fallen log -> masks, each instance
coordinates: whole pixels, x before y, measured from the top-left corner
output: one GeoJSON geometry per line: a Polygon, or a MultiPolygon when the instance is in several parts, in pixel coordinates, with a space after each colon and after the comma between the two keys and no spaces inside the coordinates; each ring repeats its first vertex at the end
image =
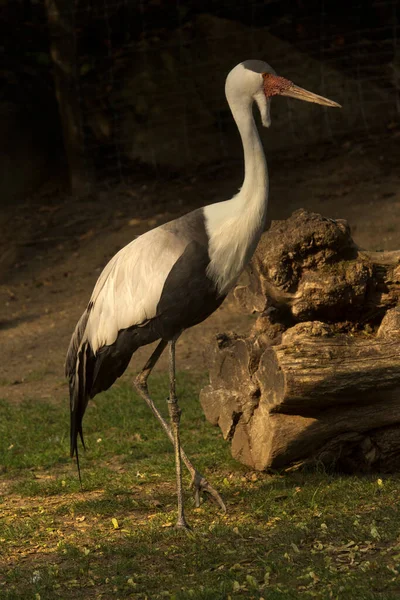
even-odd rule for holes
{"type": "Polygon", "coordinates": [[[347,470],[395,470],[400,464],[400,280],[400,252],[384,253],[363,252],[357,248],[344,221],[331,221],[305,211],[297,211],[288,221],[275,223],[263,237],[253,261],[247,284],[236,289],[237,298],[244,309],[262,311],[249,335],[245,338],[232,334],[219,335],[210,366],[210,384],[202,390],[200,398],[207,420],[220,427],[225,438],[230,440],[234,457],[255,469],[284,468],[300,462],[318,461],[347,470]]]}

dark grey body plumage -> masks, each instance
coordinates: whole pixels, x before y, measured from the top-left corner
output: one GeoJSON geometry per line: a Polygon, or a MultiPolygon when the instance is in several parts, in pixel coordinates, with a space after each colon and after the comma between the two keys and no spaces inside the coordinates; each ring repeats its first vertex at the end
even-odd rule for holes
{"type": "Polygon", "coordinates": [[[200,323],[213,313],[223,302],[225,295],[218,294],[215,284],[207,275],[207,267],[210,261],[208,250],[208,237],[205,224],[204,210],[200,208],[161,227],[179,236],[183,232],[184,237],[190,240],[182,254],[173,266],[164,283],[155,316],[144,323],[127,328],[119,331],[116,339],[112,344],[103,346],[94,354],[88,340],[83,343],[86,325],[94,304],[90,303],[81,318],[71,341],[66,363],[66,374],[69,379],[71,400],[71,455],[77,451],[77,440],[78,434],[82,437],[82,421],[88,401],[102,391],[107,390],[126,369],[134,352],[140,347],[161,339],[168,341],[175,339],[186,329],[200,323]],[[78,362],[78,377],[76,377],[76,366],[78,362]]]}

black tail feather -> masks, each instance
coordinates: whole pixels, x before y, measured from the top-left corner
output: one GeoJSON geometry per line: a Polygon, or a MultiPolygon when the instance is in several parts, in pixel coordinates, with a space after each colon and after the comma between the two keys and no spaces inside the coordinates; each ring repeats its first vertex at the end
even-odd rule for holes
{"type": "Polygon", "coordinates": [[[88,391],[90,388],[90,370],[87,369],[88,356],[93,356],[88,342],[82,342],[89,316],[93,306],[91,301],[78,322],[71,339],[67,353],[65,368],[66,374],[69,380],[70,400],[70,454],[71,458],[76,454],[79,479],[82,487],[78,450],[78,435],[80,436],[84,450],[85,447],[82,430],[82,421],[88,400],[88,391]]]}
{"type": "MultiPolygon", "coordinates": [[[[76,446],[75,451],[76,459],[78,474],[81,490],[83,490],[83,485],[81,476],[81,472],[79,458],[78,446],[76,446]]],[[[82,440],[82,435],[81,438],[82,440]]]]}
{"type": "Polygon", "coordinates": [[[79,478],[82,486],[78,449],[78,439],[79,437],[85,450],[85,445],[82,427],[82,421],[90,398],[107,389],[121,376],[128,366],[132,355],[138,347],[152,342],[159,338],[158,334],[150,328],[139,327],[133,327],[119,332],[117,338],[113,344],[100,348],[95,355],[88,341],[82,341],[85,322],[83,316],[76,328],[68,353],[66,371],[69,378],[70,398],[70,454],[72,459],[76,455],[79,478]]]}
{"type": "Polygon", "coordinates": [[[79,351],[77,356],[75,372],[70,377],[70,452],[71,458],[76,456],[79,479],[82,487],[82,483],[78,449],[78,437],[80,438],[83,448],[86,449],[85,443],[83,435],[82,422],[90,395],[91,381],[91,377],[93,369],[94,356],[88,343],[84,343],[79,351]]]}

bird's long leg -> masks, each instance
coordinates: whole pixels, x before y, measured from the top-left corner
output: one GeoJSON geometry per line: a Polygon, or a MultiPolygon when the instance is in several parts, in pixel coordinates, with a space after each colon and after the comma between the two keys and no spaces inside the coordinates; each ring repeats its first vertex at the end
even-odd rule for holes
{"type": "MultiPolygon", "coordinates": [[[[174,443],[174,438],[171,430],[168,424],[164,419],[148,393],[147,382],[149,376],[151,372],[161,355],[167,345],[167,341],[161,340],[142,370],[138,375],[134,382],[136,389],[139,394],[145,401],[161,424],[172,443],[174,443]]],[[[193,465],[181,447],[181,457],[187,468],[192,478],[191,484],[195,492],[195,503],[197,508],[200,504],[200,493],[205,492],[210,495],[213,500],[218,504],[225,513],[226,507],[219,493],[210,485],[206,479],[193,465]]]]}
{"type": "Polygon", "coordinates": [[[169,341],[169,349],[170,353],[169,362],[170,392],[168,400],[168,406],[172,429],[174,441],[176,472],[177,489],[178,509],[178,516],[176,526],[182,528],[188,529],[188,528],[184,513],[182,482],[181,453],[179,428],[181,412],[176,395],[175,351],[176,340],[169,341]]]}

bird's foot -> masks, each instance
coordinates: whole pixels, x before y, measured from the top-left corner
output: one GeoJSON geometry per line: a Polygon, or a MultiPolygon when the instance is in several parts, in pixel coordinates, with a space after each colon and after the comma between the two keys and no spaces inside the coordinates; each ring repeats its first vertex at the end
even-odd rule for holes
{"type": "Polygon", "coordinates": [[[226,506],[218,492],[208,482],[202,474],[195,470],[192,476],[191,486],[194,490],[195,502],[197,509],[200,505],[200,493],[207,493],[213,501],[217,503],[220,507],[223,512],[226,512],[226,506]]]}
{"type": "Polygon", "coordinates": [[[191,531],[191,528],[186,521],[186,519],[181,517],[179,519],[179,516],[176,524],[174,528],[182,530],[191,531]]]}

